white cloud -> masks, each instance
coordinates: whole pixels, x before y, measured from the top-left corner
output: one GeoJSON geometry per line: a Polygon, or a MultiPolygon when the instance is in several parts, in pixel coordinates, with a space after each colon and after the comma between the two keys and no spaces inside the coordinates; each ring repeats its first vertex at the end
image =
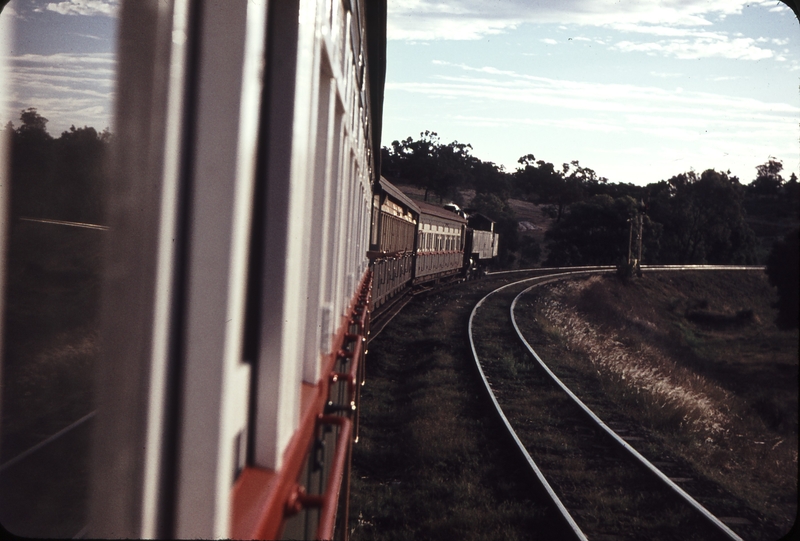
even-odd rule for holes
{"type": "Polygon", "coordinates": [[[514,29],[524,23],[539,23],[574,24],[592,26],[639,25],[699,27],[711,25],[710,16],[741,14],[745,5],[754,3],[747,0],[685,0],[666,2],[659,0],[620,1],[616,0],[541,0],[535,3],[524,0],[501,0],[489,3],[481,0],[407,0],[389,2],[388,37],[395,40],[472,40],[514,29]]]}
{"type": "Polygon", "coordinates": [[[584,131],[588,131],[608,133],[619,133],[624,131],[623,127],[589,117],[576,117],[560,119],[508,117],[485,117],[477,116],[457,115],[453,118],[463,124],[488,128],[495,127],[503,128],[516,125],[534,126],[567,129],[578,129],[584,131]]]}
{"type": "MultiPolygon", "coordinates": [[[[644,41],[619,38],[613,49],[624,52],[643,52],[648,54],[684,59],[715,57],[744,60],[760,60],[777,57],[772,50],[761,45],[767,43],[785,45],[789,40],[759,37],[755,39],[713,30],[709,18],[716,14],[740,14],[745,7],[770,7],[775,1],[753,2],[746,0],[679,0],[668,2],[657,0],[622,1],[612,0],[544,0],[534,3],[523,0],[501,0],[489,3],[478,0],[409,0],[389,3],[388,39],[428,41],[433,40],[476,40],[510,31],[526,23],[563,23],[601,27],[618,32],[656,36],[661,39],[644,41]]],[[[558,43],[553,38],[541,38],[541,42],[551,45],[558,43]]],[[[576,37],[575,41],[588,41],[592,38],[576,37]]],[[[592,39],[597,43],[605,46],[604,40],[592,39]]]]}
{"type": "Polygon", "coordinates": [[[59,134],[71,125],[81,126],[85,125],[92,126],[99,130],[111,125],[111,113],[114,96],[115,74],[115,56],[109,53],[85,54],[58,53],[51,55],[26,54],[9,57],[10,94],[6,100],[7,106],[2,122],[18,120],[20,110],[35,106],[42,115],[49,119],[48,130],[53,134],[59,134]]]}
{"type": "Polygon", "coordinates": [[[48,3],[46,7],[47,11],[53,11],[65,15],[77,15],[92,16],[97,15],[114,16],[119,5],[119,0],[69,0],[65,1],[48,3]]]}
{"type": "Polygon", "coordinates": [[[661,40],[656,42],[635,43],[630,41],[620,41],[611,47],[622,52],[644,52],[650,54],[658,54],[683,59],[692,59],[716,57],[745,60],[760,60],[774,57],[775,53],[769,49],[764,49],[755,45],[755,40],[751,38],[739,38],[729,39],[724,34],[709,38],[661,40]]]}
{"type": "Polygon", "coordinates": [[[625,84],[594,83],[533,76],[490,67],[476,67],[438,62],[442,67],[463,71],[465,75],[442,75],[435,77],[433,82],[387,83],[388,94],[399,92],[424,95],[430,100],[456,99],[487,104],[493,102],[492,110],[502,110],[501,104],[510,104],[517,113],[512,120],[501,114],[494,118],[479,116],[461,117],[497,127],[507,123],[567,128],[586,131],[641,133],[662,138],[682,138],[694,139],[710,133],[717,139],[743,140],[761,137],[765,140],[796,140],[798,133],[796,118],[800,115],[800,107],[784,103],[777,103],[714,93],[684,90],[677,92],[656,87],[625,84]]]}
{"type": "Polygon", "coordinates": [[[51,55],[29,54],[18,55],[8,58],[13,62],[17,64],[31,63],[51,66],[55,66],[67,64],[71,65],[78,64],[84,65],[89,64],[95,65],[102,64],[113,67],[115,62],[115,55],[110,53],[74,54],[68,53],[56,53],[51,55]]]}

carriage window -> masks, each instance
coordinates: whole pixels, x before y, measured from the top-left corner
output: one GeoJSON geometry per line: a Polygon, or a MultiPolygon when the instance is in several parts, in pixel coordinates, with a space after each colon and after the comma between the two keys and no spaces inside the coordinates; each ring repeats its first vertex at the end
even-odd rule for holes
{"type": "Polygon", "coordinates": [[[112,114],[115,82],[116,2],[50,3],[14,0],[0,7],[0,61],[0,115],[9,155],[5,161],[0,150],[0,167],[10,168],[10,194],[3,259],[5,279],[2,373],[2,438],[0,450],[0,523],[16,535],[36,537],[72,537],[84,534],[87,521],[89,450],[95,410],[93,382],[99,349],[98,323],[101,247],[107,228],[104,194],[108,183],[104,164],[113,135],[112,114]]]}

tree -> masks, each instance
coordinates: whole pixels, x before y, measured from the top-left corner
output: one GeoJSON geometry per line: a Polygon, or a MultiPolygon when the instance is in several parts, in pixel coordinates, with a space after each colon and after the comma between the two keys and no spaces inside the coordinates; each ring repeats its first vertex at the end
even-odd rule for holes
{"type": "Polygon", "coordinates": [[[38,113],[37,108],[29,108],[22,111],[20,118],[22,125],[16,130],[20,135],[39,138],[52,138],[47,132],[46,125],[49,121],[38,113]]]}
{"type": "Polygon", "coordinates": [[[103,223],[103,200],[105,189],[105,157],[111,136],[107,131],[100,135],[93,127],[76,128],[72,125],[69,130],[62,133],[61,137],[55,141],[55,152],[58,171],[57,185],[53,189],[58,191],[54,196],[58,201],[59,212],[64,216],[70,216],[70,220],[103,223]]]}
{"type": "Polygon", "coordinates": [[[761,195],[777,195],[784,181],[780,173],[783,169],[782,162],[771,156],[767,162],[756,167],[757,172],[757,176],[747,188],[754,194],[761,195]]]}
{"type": "Polygon", "coordinates": [[[455,196],[457,188],[472,186],[472,169],[475,158],[471,156],[471,145],[454,141],[447,145],[443,145],[437,133],[430,131],[421,132],[419,140],[414,140],[410,137],[401,141],[393,141],[391,147],[382,149],[382,171],[384,175],[391,178],[400,179],[425,189],[425,200],[431,191],[442,198],[455,196]]]}
{"type": "MultiPolygon", "coordinates": [[[[553,266],[596,265],[613,265],[625,262],[627,257],[629,234],[629,221],[639,210],[639,204],[630,197],[613,198],[604,194],[573,204],[568,210],[561,221],[555,223],[545,234],[549,254],[544,265],[553,266]]],[[[661,227],[644,216],[644,232],[643,259],[654,262],[657,257],[661,227]]]]}
{"type": "Polygon", "coordinates": [[[608,182],[606,178],[598,176],[594,170],[581,166],[577,160],[563,164],[561,170],[557,171],[553,164],[540,160],[536,161],[533,154],[529,154],[518,159],[519,167],[516,174],[517,191],[525,195],[530,199],[539,204],[550,205],[553,216],[557,222],[561,220],[565,210],[568,206],[585,198],[588,191],[599,184],[608,182]]]}
{"type": "Polygon", "coordinates": [[[11,211],[14,216],[56,219],[102,223],[103,194],[107,180],[104,168],[104,161],[112,135],[106,130],[101,134],[91,127],[78,128],[72,127],[56,140],[48,133],[46,127],[48,120],[40,115],[34,107],[22,111],[20,118],[22,124],[16,129],[9,123],[6,127],[11,136],[11,211]]]}
{"type": "Polygon", "coordinates": [[[778,312],[776,323],[782,329],[798,328],[798,311],[800,303],[800,296],[798,290],[798,276],[800,276],[800,230],[796,229],[786,235],[783,240],[776,242],[768,258],[765,272],[768,276],[770,284],[778,289],[778,299],[776,305],[778,312]]]}
{"type": "Polygon", "coordinates": [[[745,220],[745,212],[742,204],[743,189],[736,177],[710,169],[699,175],[693,171],[676,175],[664,183],[647,186],[650,193],[648,201],[650,219],[663,225],[663,235],[661,239],[661,263],[694,264],[710,263],[717,264],[743,264],[755,262],[755,236],[745,220]]]}

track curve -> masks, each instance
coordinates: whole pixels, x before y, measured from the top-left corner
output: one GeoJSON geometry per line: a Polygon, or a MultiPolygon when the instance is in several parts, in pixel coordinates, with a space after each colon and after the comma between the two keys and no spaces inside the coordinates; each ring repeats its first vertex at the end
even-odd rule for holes
{"type": "MultiPolygon", "coordinates": [[[[503,410],[481,364],[476,347],[473,331],[473,323],[478,309],[493,295],[512,287],[533,282],[535,283],[516,295],[509,310],[513,327],[520,342],[548,375],[596,425],[641,465],[674,493],[679,498],[691,507],[712,528],[727,539],[742,540],[739,536],[664,474],[610,428],[558,379],[539,357],[521,333],[514,315],[514,309],[519,298],[535,287],[551,282],[584,275],[614,272],[614,267],[572,268],[558,269],[539,269],[543,274],[510,283],[494,290],[481,299],[475,306],[470,315],[468,327],[469,340],[474,362],[486,392],[490,398],[498,416],[530,468],[561,514],[563,521],[570,531],[574,539],[587,539],[586,535],[581,529],[545,477],[540,468],[534,461],[503,410]]],[[[703,266],[651,266],[643,267],[644,272],[696,270],[763,270],[763,267],[747,266],[703,266]]],[[[491,274],[509,274],[516,271],[505,271],[491,274]]]]}
{"type": "Polygon", "coordinates": [[[607,425],[556,376],[538,355],[525,338],[517,325],[514,311],[518,300],[525,294],[541,284],[537,284],[524,290],[515,297],[510,308],[510,315],[512,324],[519,339],[540,366],[548,375],[598,427],[606,433],[619,445],[629,453],[633,458],[652,473],[681,498],[698,512],[717,529],[733,540],[742,541],[740,537],[655,466],[607,425]]]}

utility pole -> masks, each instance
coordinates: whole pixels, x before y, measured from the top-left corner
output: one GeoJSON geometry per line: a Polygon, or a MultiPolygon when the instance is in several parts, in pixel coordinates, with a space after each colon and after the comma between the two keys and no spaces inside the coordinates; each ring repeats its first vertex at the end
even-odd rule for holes
{"type": "Polygon", "coordinates": [[[627,263],[630,268],[632,264],[632,251],[633,229],[633,217],[628,219],[629,225],[629,245],[627,263]]]}
{"type": "Polygon", "coordinates": [[[637,269],[640,273],[641,271],[640,267],[642,259],[642,250],[643,228],[643,214],[639,213],[637,217],[638,219],[638,246],[637,269]]]}
{"type": "Polygon", "coordinates": [[[643,229],[643,214],[640,208],[636,214],[629,219],[629,238],[628,261],[628,265],[631,271],[641,276],[642,245],[643,229]],[[634,249],[634,230],[635,233],[636,258],[633,257],[634,249]]]}

